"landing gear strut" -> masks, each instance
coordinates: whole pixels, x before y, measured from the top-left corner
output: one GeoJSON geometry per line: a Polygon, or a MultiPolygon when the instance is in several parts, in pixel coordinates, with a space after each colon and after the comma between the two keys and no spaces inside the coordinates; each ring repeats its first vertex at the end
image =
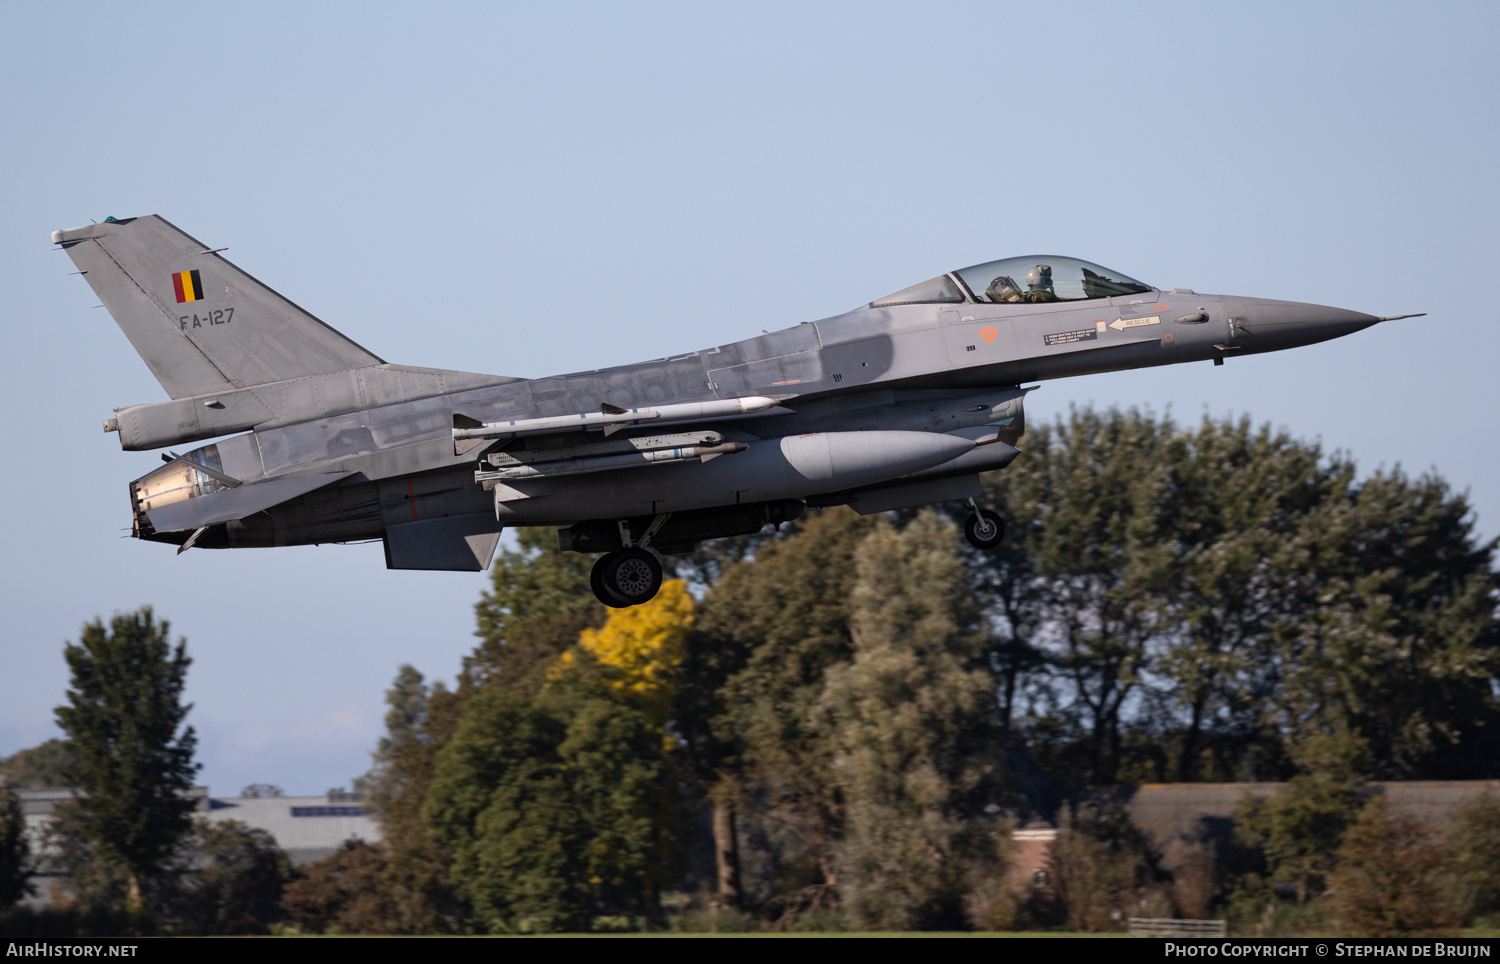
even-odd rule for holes
{"type": "Polygon", "coordinates": [[[616,523],[621,549],[607,553],[598,559],[591,570],[590,581],[591,589],[598,600],[610,608],[623,608],[644,603],[653,598],[659,590],[663,580],[662,568],[655,555],[645,549],[670,517],[670,513],[657,514],[642,535],[634,537],[628,520],[620,520],[616,523]]]}
{"type": "Polygon", "coordinates": [[[660,564],[652,553],[640,547],[632,547],[604,555],[597,560],[591,572],[590,581],[592,591],[603,604],[611,608],[624,608],[646,602],[653,598],[661,586],[663,574],[660,564]]]}
{"type": "Polygon", "coordinates": [[[977,549],[986,551],[996,549],[1003,539],[1005,531],[1004,522],[998,514],[988,509],[981,509],[972,498],[965,500],[971,511],[964,527],[965,536],[970,545],[977,549]]]}

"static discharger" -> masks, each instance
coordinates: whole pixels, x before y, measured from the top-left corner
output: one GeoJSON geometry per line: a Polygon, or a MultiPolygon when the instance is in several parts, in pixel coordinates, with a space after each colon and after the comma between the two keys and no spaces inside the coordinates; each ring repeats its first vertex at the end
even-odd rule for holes
{"type": "Polygon", "coordinates": [[[488,423],[457,413],[453,416],[453,434],[456,455],[461,455],[475,447],[483,440],[508,438],[553,433],[602,429],[607,436],[621,428],[650,421],[659,422],[690,421],[764,412],[776,406],[780,399],[767,396],[751,396],[734,399],[665,405],[640,409],[625,409],[605,403],[599,412],[488,423]]]}

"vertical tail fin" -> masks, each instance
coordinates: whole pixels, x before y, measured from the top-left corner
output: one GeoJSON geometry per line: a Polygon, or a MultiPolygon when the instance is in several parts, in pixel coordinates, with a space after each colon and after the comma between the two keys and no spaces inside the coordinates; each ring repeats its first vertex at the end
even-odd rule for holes
{"type": "Polygon", "coordinates": [[[171,398],[182,398],[307,376],[383,364],[381,360],[156,215],[107,222],[54,232],[51,239],[65,250],[171,398]]]}

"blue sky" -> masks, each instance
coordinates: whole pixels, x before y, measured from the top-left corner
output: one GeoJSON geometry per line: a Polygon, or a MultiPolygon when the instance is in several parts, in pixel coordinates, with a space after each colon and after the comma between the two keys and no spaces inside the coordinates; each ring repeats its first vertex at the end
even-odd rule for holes
{"type": "Polygon", "coordinates": [[[127,483],[159,462],[153,453],[125,453],[98,426],[115,405],[161,400],[164,394],[48,234],[105,217],[159,213],[389,361],[528,377],[598,367],[704,347],[834,314],[954,267],[1035,251],[1076,255],[1161,286],[1323,303],[1381,314],[1430,313],[1320,346],[1252,358],[1050,382],[1027,399],[1032,420],[1084,404],[1144,407],[1186,421],[1241,413],[1354,456],[1364,470],[1436,471],[1472,497],[1481,533],[1500,534],[1495,298],[1499,68],[1490,48],[1500,23],[1496,4],[586,4],[59,4],[10,4],[0,11],[0,172],[8,199],[0,230],[0,317],[10,345],[0,385],[0,455],[10,489],[0,581],[0,755],[55,735],[51,714],[67,684],[61,649],[86,620],[150,603],[188,640],[204,782],[223,795],[255,780],[315,793],[362,772],[381,725],[383,690],[403,662],[448,679],[469,647],[482,575],[386,572],[379,546],[185,553],[129,540],[127,483]]]}

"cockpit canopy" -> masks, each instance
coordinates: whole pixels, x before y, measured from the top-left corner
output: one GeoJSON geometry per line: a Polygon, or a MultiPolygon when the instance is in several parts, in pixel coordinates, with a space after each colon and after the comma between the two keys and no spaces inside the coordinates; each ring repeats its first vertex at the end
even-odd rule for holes
{"type": "Polygon", "coordinates": [[[1152,287],[1101,266],[1071,258],[1048,256],[1027,256],[996,261],[961,269],[908,288],[871,303],[871,307],[889,307],[894,305],[974,302],[1022,304],[1088,300],[1120,295],[1152,292],[1152,287]]]}

